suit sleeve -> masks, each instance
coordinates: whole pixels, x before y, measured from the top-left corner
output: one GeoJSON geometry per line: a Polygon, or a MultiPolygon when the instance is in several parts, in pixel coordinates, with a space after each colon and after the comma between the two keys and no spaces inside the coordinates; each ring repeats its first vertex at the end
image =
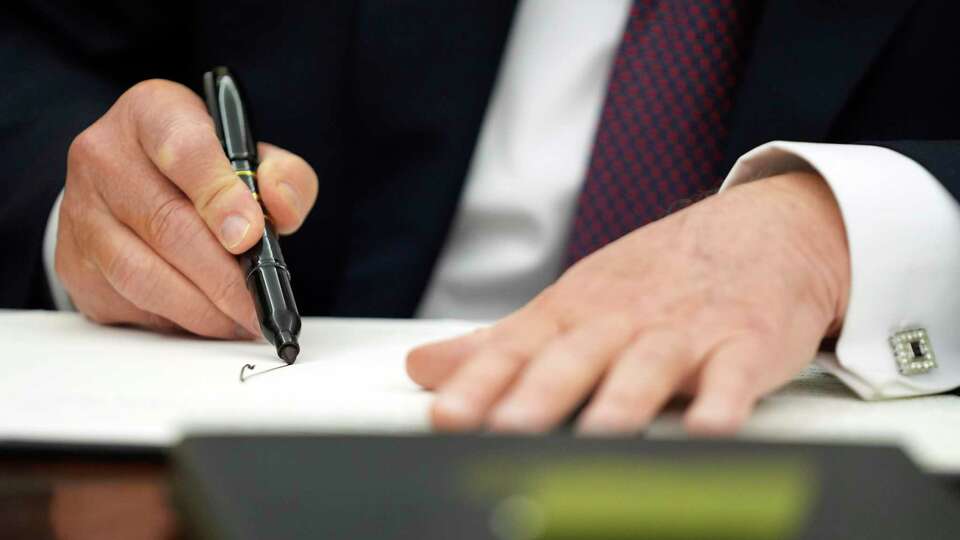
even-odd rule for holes
{"type": "MultiPolygon", "coordinates": [[[[52,304],[45,276],[42,256],[44,232],[48,216],[65,180],[67,150],[74,137],[103,114],[130,83],[131,75],[120,68],[150,34],[139,22],[148,23],[146,10],[135,12],[98,3],[16,2],[0,18],[0,88],[0,153],[4,163],[1,178],[4,196],[0,200],[0,244],[4,252],[0,259],[0,308],[51,308],[52,304]]],[[[155,22],[159,26],[164,19],[158,17],[155,22]]]]}
{"type": "Polygon", "coordinates": [[[947,186],[958,187],[960,160],[956,159],[952,143],[886,143],[882,146],[806,143],[773,141],[741,156],[721,188],[792,171],[818,172],[832,188],[843,218],[850,251],[851,287],[848,309],[834,357],[824,357],[820,363],[865,399],[880,399],[936,393],[960,387],[960,333],[955,331],[960,320],[960,205],[947,186]]]}

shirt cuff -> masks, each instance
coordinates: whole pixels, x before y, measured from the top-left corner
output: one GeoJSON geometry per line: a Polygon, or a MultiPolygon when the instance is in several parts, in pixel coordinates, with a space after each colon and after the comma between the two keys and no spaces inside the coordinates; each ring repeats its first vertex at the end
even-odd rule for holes
{"type": "Polygon", "coordinates": [[[62,189],[53,206],[46,224],[43,245],[43,262],[47,280],[54,305],[57,310],[70,311],[75,311],[75,308],[70,300],[66,290],[56,273],[54,267],[60,208],[63,196],[62,189]]]}
{"type": "Polygon", "coordinates": [[[818,363],[843,381],[864,399],[892,398],[942,392],[960,386],[960,332],[956,331],[960,306],[960,206],[950,194],[922,165],[893,150],[875,146],[774,141],[763,145],[740,157],[720,189],[788,172],[803,171],[819,173],[832,189],[843,217],[850,251],[851,285],[848,309],[834,355],[821,355],[818,363]],[[901,375],[889,339],[900,330],[925,328],[938,365],[927,373],[901,375]]]}

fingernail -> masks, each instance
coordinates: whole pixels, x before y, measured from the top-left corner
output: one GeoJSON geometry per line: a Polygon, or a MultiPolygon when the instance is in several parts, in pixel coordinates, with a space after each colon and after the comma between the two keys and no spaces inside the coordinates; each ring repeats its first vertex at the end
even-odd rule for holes
{"type": "Polygon", "coordinates": [[[618,411],[606,409],[602,410],[599,409],[585,412],[576,425],[576,433],[589,436],[602,436],[612,434],[622,430],[621,423],[615,420],[621,416],[618,411]]]}
{"type": "Polygon", "coordinates": [[[700,430],[705,435],[722,433],[731,430],[735,424],[735,419],[730,412],[716,407],[702,407],[691,412],[690,419],[696,429],[700,430]]]}
{"type": "Polygon", "coordinates": [[[720,417],[714,409],[701,406],[689,412],[691,419],[701,423],[709,424],[715,422],[720,417]]]}
{"type": "Polygon", "coordinates": [[[513,430],[530,429],[532,426],[532,417],[528,408],[513,404],[508,403],[495,409],[491,417],[490,423],[493,428],[499,430],[513,430]]]}
{"type": "Polygon", "coordinates": [[[473,408],[463,399],[459,396],[447,394],[441,394],[436,398],[435,406],[438,412],[446,417],[456,421],[469,421],[474,415],[473,408]]]}
{"type": "Polygon", "coordinates": [[[242,242],[250,228],[250,224],[248,220],[242,216],[237,214],[231,214],[223,222],[221,226],[221,240],[226,248],[232,248],[242,242]]]}
{"type": "Polygon", "coordinates": [[[298,192],[293,186],[286,182],[280,182],[278,185],[278,190],[290,206],[292,206],[298,215],[302,213],[301,198],[298,192]]]}

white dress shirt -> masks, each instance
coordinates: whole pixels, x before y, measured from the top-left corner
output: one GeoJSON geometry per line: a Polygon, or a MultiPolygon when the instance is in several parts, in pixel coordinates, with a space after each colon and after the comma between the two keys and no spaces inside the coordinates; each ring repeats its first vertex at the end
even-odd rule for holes
{"type": "Polygon", "coordinates": [[[892,150],[875,146],[778,142],[767,143],[739,158],[722,187],[796,170],[816,171],[828,182],[837,200],[845,225],[850,253],[851,288],[846,317],[836,348],[836,358],[820,362],[822,367],[833,373],[865,399],[900,397],[940,392],[960,386],[960,334],[956,330],[960,312],[960,206],[941,184],[917,162],[892,150]],[[926,328],[939,365],[927,373],[906,376],[899,374],[888,339],[896,331],[919,327],[926,328]]]}
{"type": "Polygon", "coordinates": [[[574,206],[585,179],[593,137],[606,91],[606,84],[628,14],[630,0],[527,0],[520,2],[468,174],[462,200],[447,241],[418,312],[420,318],[456,317],[477,320],[495,320],[519,307],[556,279],[575,210],[574,206]]]}
{"type": "MultiPolygon", "coordinates": [[[[418,311],[418,317],[494,320],[520,307],[558,277],[577,196],[581,190],[612,63],[630,7],[630,0],[523,0],[518,7],[504,57],[477,144],[453,227],[418,311]]],[[[866,399],[935,393],[960,385],[960,333],[955,332],[960,312],[960,206],[929,172],[909,158],[887,149],[871,146],[773,142],[747,153],[733,167],[723,187],[795,170],[815,170],[827,180],[837,198],[846,227],[851,259],[851,297],[835,360],[826,361],[824,366],[866,399]],[[923,375],[900,376],[888,340],[893,331],[918,327],[927,329],[940,366],[923,375]]],[[[69,305],[52,269],[58,201],[48,226],[45,253],[48,276],[60,309],[69,305]]]]}

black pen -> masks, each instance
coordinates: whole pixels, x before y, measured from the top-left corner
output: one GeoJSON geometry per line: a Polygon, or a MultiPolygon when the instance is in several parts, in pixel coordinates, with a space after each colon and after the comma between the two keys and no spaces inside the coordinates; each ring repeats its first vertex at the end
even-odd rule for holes
{"type": "MultiPolygon", "coordinates": [[[[290,284],[290,275],[282,255],[274,226],[264,210],[265,227],[262,239],[252,248],[238,257],[254,302],[263,335],[275,346],[278,356],[290,365],[295,361],[299,353],[298,337],[302,325],[290,284]]],[[[236,77],[225,67],[220,66],[204,73],[204,89],[207,106],[215,124],[218,137],[233,168],[240,179],[248,186],[256,200],[260,201],[257,184],[256,172],[259,162],[254,138],[248,114],[248,108],[236,77]]]]}

